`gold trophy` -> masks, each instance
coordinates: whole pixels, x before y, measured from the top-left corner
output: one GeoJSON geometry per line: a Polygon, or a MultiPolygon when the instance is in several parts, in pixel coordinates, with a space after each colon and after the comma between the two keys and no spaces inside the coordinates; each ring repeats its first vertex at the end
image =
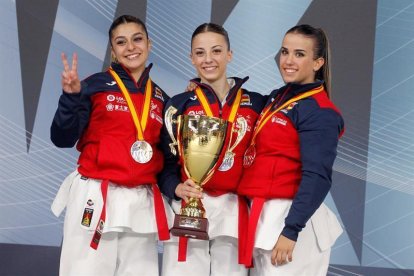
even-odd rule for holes
{"type": "MultiPolygon", "coordinates": [[[[224,144],[227,128],[227,121],[219,118],[200,115],[182,115],[178,116],[178,120],[174,121],[172,117],[177,111],[174,107],[170,107],[166,112],[165,117],[166,127],[173,142],[170,144],[171,152],[176,155],[175,145],[178,145],[178,152],[182,159],[185,173],[191,179],[201,188],[212,176],[224,144]],[[173,123],[177,123],[177,139],[174,138],[173,127],[173,123]]],[[[176,236],[180,236],[198,239],[208,240],[208,221],[205,217],[205,210],[200,199],[196,198],[190,198],[188,203],[180,209],[180,214],[176,214],[173,227],[170,232],[176,236]]]]}

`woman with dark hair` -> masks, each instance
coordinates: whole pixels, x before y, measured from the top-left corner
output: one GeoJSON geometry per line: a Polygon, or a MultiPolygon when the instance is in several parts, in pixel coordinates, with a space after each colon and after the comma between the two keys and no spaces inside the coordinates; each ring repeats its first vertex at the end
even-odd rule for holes
{"type": "Polygon", "coordinates": [[[158,148],[161,128],[163,124],[162,113],[165,103],[169,98],[148,76],[152,65],[146,66],[151,45],[145,25],[140,19],[129,15],[123,15],[116,19],[109,28],[109,37],[113,62],[107,71],[94,74],[81,82],[78,77],[76,53],[70,66],[65,54],[61,54],[64,67],[62,75],[63,93],[60,97],[59,104],[51,128],[51,140],[57,147],[76,147],[80,153],[77,169],[65,179],[52,206],[52,211],[58,216],[66,206],[60,269],[60,275],[148,275],[159,276],[158,261],[157,239],[164,240],[169,238],[168,228],[163,199],[157,185],[157,175],[163,167],[163,154],[158,148]]]}
{"type": "Polygon", "coordinates": [[[192,91],[188,91],[175,96],[167,103],[166,110],[167,115],[170,110],[175,110],[173,120],[179,115],[204,115],[220,118],[228,121],[227,133],[232,133],[224,143],[221,153],[224,158],[217,165],[212,176],[202,187],[202,193],[184,171],[183,164],[180,160],[181,156],[172,154],[169,145],[173,142],[166,130],[163,135],[162,144],[166,158],[165,167],[160,178],[160,187],[164,194],[171,198],[174,211],[178,214],[183,201],[188,202],[190,198],[201,198],[209,224],[208,231],[208,240],[204,240],[182,237],[174,237],[164,243],[164,249],[162,275],[229,275],[247,275],[247,269],[238,262],[239,208],[245,207],[242,200],[235,193],[242,171],[243,154],[250,139],[255,122],[264,104],[264,99],[260,94],[247,91],[241,87],[249,78],[242,79],[235,77],[228,78],[226,71],[228,63],[232,60],[232,53],[227,32],[223,27],[212,23],[205,23],[196,28],[192,35],[191,46],[191,60],[199,77],[190,81],[196,88],[192,91]]]}
{"type": "Polygon", "coordinates": [[[323,30],[307,25],[300,25],[290,29],[285,35],[280,52],[279,63],[279,70],[286,85],[272,92],[258,120],[249,146],[244,155],[244,172],[237,192],[251,199],[251,206],[247,234],[244,238],[245,244],[243,260],[245,264],[250,267],[254,258],[254,267],[250,275],[326,275],[329,263],[330,248],[341,233],[342,229],[335,216],[323,203],[331,185],[332,168],[336,155],[338,141],[344,130],[344,124],[341,114],[330,100],[329,47],[327,38],[323,30]]]}

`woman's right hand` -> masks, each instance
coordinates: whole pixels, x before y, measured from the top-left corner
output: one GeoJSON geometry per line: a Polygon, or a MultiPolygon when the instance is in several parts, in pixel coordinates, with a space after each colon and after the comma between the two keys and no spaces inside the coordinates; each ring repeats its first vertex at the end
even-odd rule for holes
{"type": "Polygon", "coordinates": [[[200,187],[195,184],[193,180],[189,179],[188,179],[183,183],[178,184],[175,190],[175,195],[183,199],[186,203],[188,202],[190,198],[202,198],[202,192],[200,187]]]}
{"type": "Polygon", "coordinates": [[[81,89],[81,84],[78,75],[77,68],[78,58],[76,53],[73,54],[72,59],[72,66],[70,67],[66,56],[63,52],[61,55],[62,62],[64,66],[64,70],[62,73],[62,79],[61,81],[63,90],[67,93],[73,94],[76,93],[80,93],[81,89]]]}

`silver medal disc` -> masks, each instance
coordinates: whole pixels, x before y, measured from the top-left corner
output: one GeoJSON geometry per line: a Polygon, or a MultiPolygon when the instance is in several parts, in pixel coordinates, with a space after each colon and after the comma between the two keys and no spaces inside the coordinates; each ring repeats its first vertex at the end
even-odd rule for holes
{"type": "Polygon", "coordinates": [[[235,153],[228,151],[225,155],[223,159],[222,163],[218,169],[220,171],[227,171],[229,170],[233,167],[234,163],[234,159],[235,153]]]}
{"type": "Polygon", "coordinates": [[[256,150],[255,145],[250,145],[245,152],[244,156],[243,165],[246,168],[250,167],[252,164],[256,156],[256,150]]]}
{"type": "Polygon", "coordinates": [[[136,141],[131,147],[131,155],[134,160],[139,163],[147,163],[151,160],[153,153],[153,151],[151,145],[147,142],[143,140],[141,141],[136,141]]]}

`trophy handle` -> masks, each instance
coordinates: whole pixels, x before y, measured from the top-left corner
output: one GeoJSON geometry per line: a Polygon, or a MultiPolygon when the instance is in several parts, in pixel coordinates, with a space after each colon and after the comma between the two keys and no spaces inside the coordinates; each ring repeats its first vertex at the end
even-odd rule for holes
{"type": "MultiPolygon", "coordinates": [[[[229,147],[227,150],[227,152],[232,152],[241,141],[245,135],[247,130],[247,121],[243,118],[245,117],[238,117],[236,121],[237,121],[237,125],[239,126],[237,130],[234,128],[234,124],[233,123],[231,135],[232,136],[234,131],[235,133],[236,131],[237,135],[236,140],[233,145],[229,146],[229,147]]],[[[231,140],[232,137],[230,137],[230,142],[231,140]]]]}
{"type": "Polygon", "coordinates": [[[172,143],[169,143],[169,145],[171,152],[173,155],[177,155],[177,151],[175,147],[176,146],[178,145],[177,141],[174,136],[172,124],[173,126],[173,123],[177,123],[177,121],[173,119],[173,115],[176,114],[177,110],[175,107],[171,106],[170,106],[165,113],[164,119],[166,127],[167,130],[172,141],[172,143]]]}

